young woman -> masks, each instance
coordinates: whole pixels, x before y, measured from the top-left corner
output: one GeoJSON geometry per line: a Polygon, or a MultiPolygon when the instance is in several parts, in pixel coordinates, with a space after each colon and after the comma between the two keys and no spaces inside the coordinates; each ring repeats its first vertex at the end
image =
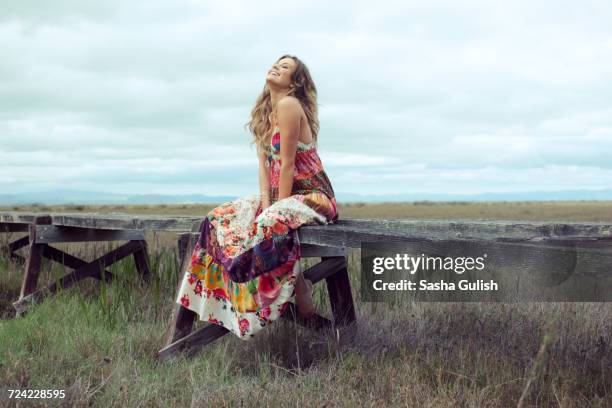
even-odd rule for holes
{"type": "Polygon", "coordinates": [[[199,238],[194,247],[190,264],[184,275],[176,301],[199,315],[202,320],[223,326],[242,339],[249,339],[281,315],[290,301],[294,300],[300,315],[306,319],[314,313],[312,298],[312,283],[304,278],[300,266],[300,247],[297,230],[300,226],[310,224],[328,224],[338,220],[338,214],[334,192],[317,153],[317,140],[319,125],[317,114],[316,88],[306,66],[295,56],[284,55],[273,64],[267,74],[266,83],[252,110],[248,125],[258,152],[260,193],[247,196],[225,203],[211,210],[203,220],[199,238]]]}

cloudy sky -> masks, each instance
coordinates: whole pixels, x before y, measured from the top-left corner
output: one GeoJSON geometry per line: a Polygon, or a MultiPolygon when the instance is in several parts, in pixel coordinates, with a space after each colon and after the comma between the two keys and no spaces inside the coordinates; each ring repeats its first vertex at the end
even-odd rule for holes
{"type": "Polygon", "coordinates": [[[612,8],[604,1],[427,1],[415,2],[243,1],[47,1],[23,0],[4,2],[0,20],[0,194],[72,188],[119,193],[242,195],[257,192],[257,159],[244,125],[270,65],[285,52],[301,57],[309,67],[319,91],[320,155],[336,192],[379,194],[400,193],[469,193],[600,189],[612,186],[612,8]]]}

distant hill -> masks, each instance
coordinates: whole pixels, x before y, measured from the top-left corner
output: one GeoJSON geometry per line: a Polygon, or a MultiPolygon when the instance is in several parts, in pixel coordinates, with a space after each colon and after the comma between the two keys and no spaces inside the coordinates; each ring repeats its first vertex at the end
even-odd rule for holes
{"type": "Polygon", "coordinates": [[[589,201],[596,200],[612,200],[612,189],[596,190],[564,190],[548,192],[519,192],[497,193],[464,194],[424,193],[400,194],[374,195],[363,195],[348,193],[337,193],[338,201],[345,202],[403,202],[426,201],[550,201],[564,201],[585,200],[589,201]]]}
{"type": "MultiPolygon", "coordinates": [[[[238,197],[234,195],[221,195],[217,196],[198,194],[176,195],[150,194],[120,194],[90,191],[70,190],[51,190],[53,191],[32,192],[13,194],[0,194],[0,205],[41,204],[48,205],[71,204],[179,204],[201,203],[211,204],[229,201],[238,197]]],[[[337,192],[336,197],[339,202],[362,202],[366,203],[385,202],[443,201],[544,201],[551,200],[555,201],[576,200],[612,200],[612,188],[602,190],[565,190],[550,192],[485,193],[479,194],[440,194],[421,193],[377,195],[369,195],[341,192],[337,192]]]]}
{"type": "Polygon", "coordinates": [[[0,205],[25,204],[33,204],[35,203],[48,205],[69,204],[170,204],[195,203],[219,203],[228,201],[235,198],[235,196],[212,196],[199,194],[179,195],[147,194],[120,194],[90,191],[68,190],[51,190],[53,191],[19,193],[17,194],[0,194],[0,205]]]}

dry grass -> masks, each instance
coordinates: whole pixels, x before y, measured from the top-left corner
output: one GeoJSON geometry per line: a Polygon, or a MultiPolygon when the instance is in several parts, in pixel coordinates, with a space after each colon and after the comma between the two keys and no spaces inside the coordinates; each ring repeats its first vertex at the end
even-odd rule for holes
{"type": "MultiPolygon", "coordinates": [[[[354,218],[375,218],[396,219],[400,218],[431,219],[478,219],[537,220],[546,221],[550,220],[573,221],[612,221],[612,201],[528,201],[470,202],[464,201],[446,202],[416,201],[404,203],[379,203],[375,204],[357,203],[339,203],[338,208],[341,217],[354,218]]],[[[204,215],[216,205],[183,204],[177,205],[98,205],[94,206],[76,205],[60,205],[56,206],[32,205],[0,206],[0,211],[70,212],[98,212],[102,213],[115,212],[130,214],[191,215],[204,215]]]]}
{"type": "MultiPolygon", "coordinates": [[[[160,365],[154,355],[161,348],[180,271],[174,254],[176,234],[151,233],[148,237],[154,278],[148,286],[141,283],[130,259],[115,265],[113,271],[120,279],[107,286],[88,280],[45,301],[23,318],[14,318],[11,303],[18,295],[23,266],[0,259],[0,388],[47,388],[68,390],[64,406],[228,406],[392,406],[454,406],[515,407],[522,395],[525,406],[565,407],[612,406],[612,305],[605,303],[547,303],[515,304],[414,303],[397,306],[360,301],[359,252],[350,250],[349,265],[358,318],[355,334],[339,343],[332,333],[314,333],[280,320],[248,343],[229,335],[203,349],[196,357],[160,365]]],[[[612,213],[599,203],[449,204],[420,204],[376,206],[341,205],[341,215],[368,218],[469,218],[482,216],[507,219],[522,218],[521,213],[529,209],[534,219],[612,221],[612,213]]],[[[58,246],[87,259],[93,259],[107,244],[64,244],[58,246]]],[[[207,207],[179,208],[167,206],[150,213],[203,214],[207,207]]],[[[315,286],[315,300],[322,315],[330,313],[324,285],[315,286]]],[[[62,268],[45,261],[41,280],[49,282],[64,272],[62,268]]],[[[83,211],[116,211],[105,208],[84,207],[83,211]]],[[[124,212],[143,213],[148,209],[122,208],[124,212]]],[[[318,260],[303,258],[305,268],[318,260]]]]}

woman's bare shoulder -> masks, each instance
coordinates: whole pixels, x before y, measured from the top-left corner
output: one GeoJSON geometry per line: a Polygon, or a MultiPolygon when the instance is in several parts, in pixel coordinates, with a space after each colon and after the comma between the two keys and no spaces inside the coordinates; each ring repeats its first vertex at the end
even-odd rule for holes
{"type": "Polygon", "coordinates": [[[302,107],[300,101],[295,97],[291,95],[284,95],[278,102],[278,108],[284,110],[297,110],[301,111],[302,107]]]}

